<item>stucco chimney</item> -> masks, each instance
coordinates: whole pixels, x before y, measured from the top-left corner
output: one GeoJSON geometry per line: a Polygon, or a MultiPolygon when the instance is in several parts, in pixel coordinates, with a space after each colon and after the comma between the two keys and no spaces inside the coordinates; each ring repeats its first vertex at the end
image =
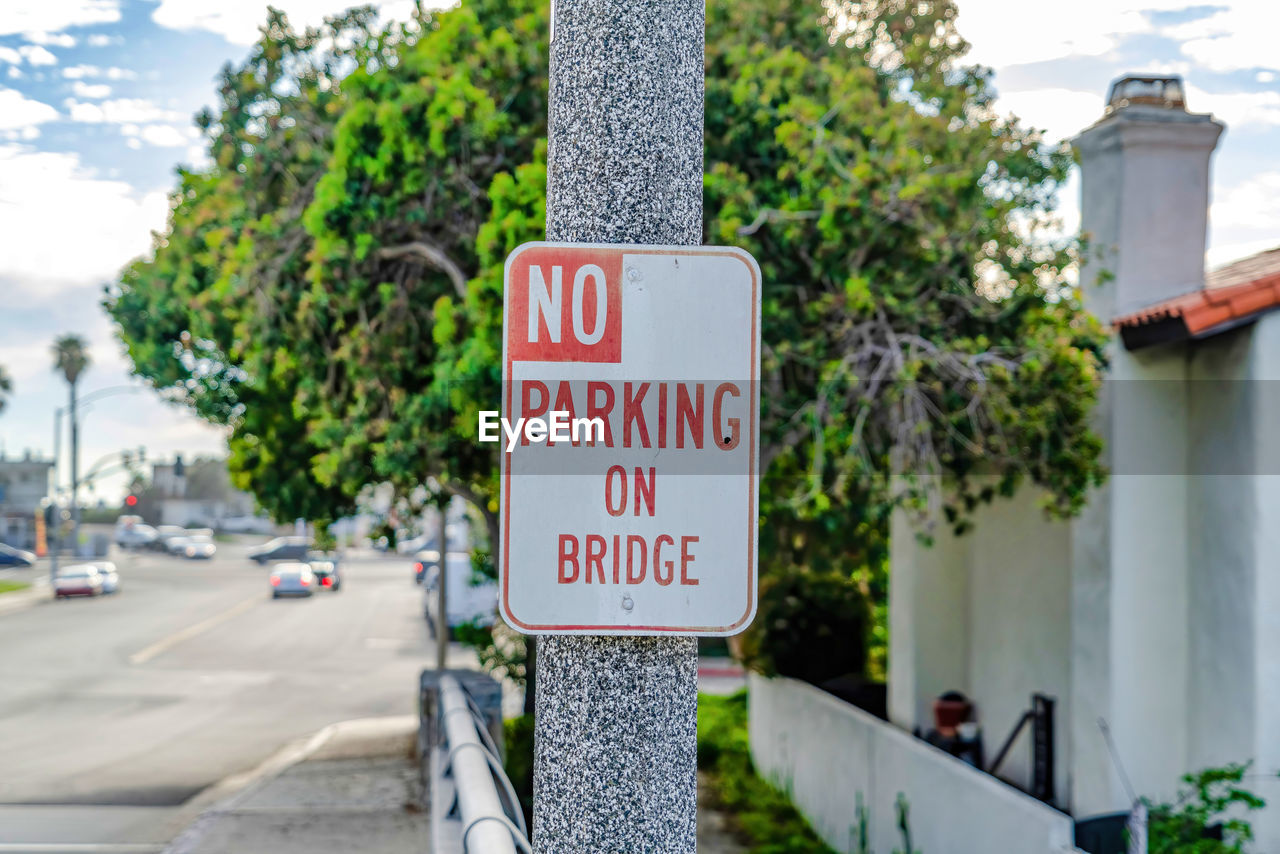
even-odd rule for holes
{"type": "Polygon", "coordinates": [[[1225,126],[1210,115],[1187,112],[1181,78],[1174,76],[1126,76],[1112,83],[1104,116],[1071,141],[1079,154],[1082,174],[1082,231],[1089,241],[1081,279],[1084,304],[1106,323],[1116,316],[1203,287],[1208,210],[1210,157],[1225,126]]]}

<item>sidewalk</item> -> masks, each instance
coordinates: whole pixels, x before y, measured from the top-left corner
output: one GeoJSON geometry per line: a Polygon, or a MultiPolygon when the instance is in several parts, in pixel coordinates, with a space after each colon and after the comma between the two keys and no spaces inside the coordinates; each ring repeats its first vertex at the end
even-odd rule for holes
{"type": "Polygon", "coordinates": [[[353,851],[376,850],[381,854],[423,854],[429,850],[428,816],[423,809],[418,769],[412,757],[417,722],[412,717],[350,722],[262,767],[259,777],[242,790],[208,809],[165,849],[166,854],[348,854],[353,851]]]}
{"type": "Polygon", "coordinates": [[[24,590],[0,594],[0,615],[20,610],[51,599],[51,591],[47,573],[38,576],[11,574],[4,577],[18,581],[27,581],[31,586],[24,590]]]}

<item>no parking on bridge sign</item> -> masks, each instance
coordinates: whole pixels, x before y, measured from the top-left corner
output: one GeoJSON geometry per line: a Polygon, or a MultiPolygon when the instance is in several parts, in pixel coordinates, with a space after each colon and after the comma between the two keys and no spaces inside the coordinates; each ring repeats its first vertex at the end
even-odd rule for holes
{"type": "Polygon", "coordinates": [[[512,252],[505,269],[503,373],[500,608],[510,625],[528,634],[728,635],[743,631],[755,614],[757,565],[760,270],[749,254],[736,248],[529,243],[512,252]]]}

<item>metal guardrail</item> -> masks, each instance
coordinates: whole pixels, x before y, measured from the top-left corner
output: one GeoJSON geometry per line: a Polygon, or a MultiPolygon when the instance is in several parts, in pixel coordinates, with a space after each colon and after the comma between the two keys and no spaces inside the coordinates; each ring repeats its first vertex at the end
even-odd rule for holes
{"type": "Polygon", "coordinates": [[[422,676],[422,699],[419,743],[424,775],[431,806],[431,829],[434,854],[532,854],[529,836],[517,794],[503,768],[499,743],[501,732],[501,690],[497,683],[483,674],[470,671],[425,671],[422,676]]]}

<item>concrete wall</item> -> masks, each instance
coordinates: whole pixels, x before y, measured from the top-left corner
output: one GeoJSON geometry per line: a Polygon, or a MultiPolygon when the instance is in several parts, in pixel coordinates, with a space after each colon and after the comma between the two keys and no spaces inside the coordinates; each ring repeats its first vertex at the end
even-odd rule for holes
{"type": "Polygon", "coordinates": [[[858,799],[868,809],[871,849],[884,853],[902,846],[896,827],[895,804],[900,792],[909,801],[913,848],[931,854],[989,854],[1000,851],[1027,854],[1074,851],[1072,819],[880,720],[809,685],[790,679],[767,679],[753,674],[750,678],[750,745],[757,770],[787,792],[827,843],[838,852],[855,851],[858,799]]]}

